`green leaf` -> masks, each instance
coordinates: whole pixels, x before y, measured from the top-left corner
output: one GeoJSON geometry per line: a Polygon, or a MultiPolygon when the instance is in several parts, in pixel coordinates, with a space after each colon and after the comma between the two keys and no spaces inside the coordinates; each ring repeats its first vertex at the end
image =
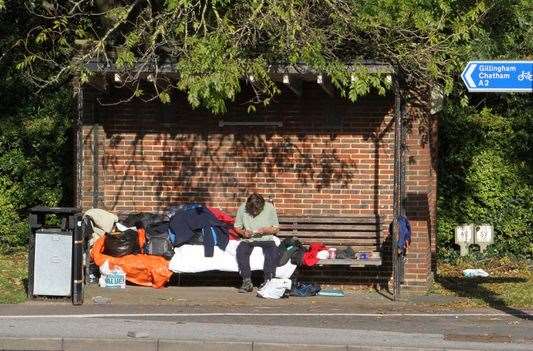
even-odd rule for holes
{"type": "Polygon", "coordinates": [[[135,62],[135,58],[134,53],[128,50],[124,49],[118,52],[117,58],[115,63],[117,68],[119,69],[123,69],[133,67],[135,62]]]}
{"type": "Polygon", "coordinates": [[[36,36],[35,41],[37,44],[41,44],[45,42],[47,39],[47,30],[43,30],[36,36]]]}
{"type": "Polygon", "coordinates": [[[134,32],[130,32],[126,37],[125,42],[126,47],[130,49],[137,45],[138,44],[140,40],[140,36],[138,33],[134,32]]]}
{"type": "Polygon", "coordinates": [[[166,104],[170,103],[171,99],[170,100],[170,95],[165,91],[159,93],[159,98],[161,102],[166,104]]]}

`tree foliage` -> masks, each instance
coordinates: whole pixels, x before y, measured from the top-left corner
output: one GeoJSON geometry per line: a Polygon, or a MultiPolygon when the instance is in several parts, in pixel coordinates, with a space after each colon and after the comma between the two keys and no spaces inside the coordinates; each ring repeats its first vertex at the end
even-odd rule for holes
{"type": "Polygon", "coordinates": [[[0,102],[0,148],[2,159],[0,170],[0,230],[4,244],[17,245],[24,242],[27,228],[23,225],[26,208],[36,204],[56,204],[68,201],[69,147],[70,109],[73,104],[66,85],[74,76],[86,83],[94,74],[94,68],[118,72],[123,85],[131,89],[132,97],[169,102],[172,89],[184,90],[192,107],[204,107],[215,113],[222,113],[240,91],[244,78],[256,94],[249,102],[251,111],[256,104],[268,104],[280,91],[270,72],[277,67],[307,67],[328,76],[341,95],[352,101],[372,91],[384,94],[391,84],[386,76],[366,69],[360,64],[369,60],[388,63],[393,66],[401,80],[405,100],[427,99],[427,88],[439,84],[447,96],[440,129],[441,150],[439,180],[439,242],[442,247],[451,247],[454,226],[466,222],[487,222],[495,225],[498,240],[493,250],[531,256],[531,125],[531,98],[523,95],[468,95],[457,77],[467,61],[473,59],[530,59],[533,51],[533,8],[530,0],[135,0],[21,1],[0,0],[0,65],[2,98],[0,102]],[[153,89],[141,89],[141,81],[146,81],[150,72],[153,89]],[[168,70],[176,72],[174,76],[161,73],[168,70]]]}
{"type": "Polygon", "coordinates": [[[491,252],[499,254],[510,253],[519,256],[533,256],[533,176],[531,149],[533,142],[533,105],[531,100],[517,96],[509,98],[498,97],[484,103],[483,109],[470,106],[449,105],[445,110],[440,132],[442,140],[439,181],[439,215],[438,230],[440,247],[452,247],[455,226],[463,223],[492,224],[496,233],[495,245],[490,246],[491,252]]]}
{"type": "Polygon", "coordinates": [[[27,32],[29,16],[21,4],[8,3],[8,7],[0,13],[0,32],[9,34],[0,38],[1,59],[0,72],[0,208],[0,250],[7,250],[24,245],[27,241],[29,232],[27,220],[27,209],[35,205],[56,206],[62,204],[70,205],[72,188],[71,184],[72,152],[71,136],[72,98],[69,87],[51,87],[35,95],[35,90],[27,76],[15,68],[16,64],[27,53],[18,44],[27,32]]]}
{"type": "MultiPolygon", "coordinates": [[[[461,87],[457,87],[448,98],[441,120],[439,132],[440,145],[439,160],[438,240],[442,255],[447,255],[453,247],[454,227],[463,223],[492,224],[495,229],[496,243],[489,248],[492,254],[513,254],[519,256],[533,256],[533,165],[532,161],[533,101],[531,94],[464,94],[461,87]]],[[[472,45],[472,52],[480,52],[471,59],[483,58],[502,59],[533,59],[533,4],[529,1],[500,1],[493,4],[484,19],[485,39],[472,45]]]]}
{"type": "MultiPolygon", "coordinates": [[[[96,1],[83,0],[74,2],[50,1],[26,1],[26,7],[33,16],[32,26],[23,42],[28,52],[18,65],[19,69],[31,72],[35,83],[41,87],[56,83],[66,76],[76,75],[86,82],[93,72],[86,67],[89,62],[97,62],[101,68],[111,68],[120,70],[125,85],[131,86],[135,96],[147,99],[159,98],[164,102],[169,99],[169,89],[176,88],[186,91],[192,107],[204,106],[216,113],[225,112],[227,103],[238,94],[243,77],[254,76],[252,84],[257,96],[249,103],[268,103],[279,90],[268,73],[273,65],[291,65],[302,64],[330,76],[341,94],[353,100],[374,88],[383,94],[390,85],[385,77],[358,69],[358,65],[366,60],[376,60],[392,64],[403,79],[406,88],[441,83],[448,94],[453,89],[457,71],[466,59],[490,44],[490,32],[500,16],[500,12],[527,10],[528,1],[492,0],[473,1],[455,0],[384,0],[362,1],[340,0],[176,0],[96,1]],[[138,84],[144,77],[141,72],[153,72],[154,93],[141,90],[138,84]],[[171,80],[159,73],[169,67],[179,73],[179,80],[171,80]],[[43,64],[56,68],[51,70],[39,70],[43,64]]],[[[503,38],[501,46],[515,45],[521,38],[503,38]]]]}

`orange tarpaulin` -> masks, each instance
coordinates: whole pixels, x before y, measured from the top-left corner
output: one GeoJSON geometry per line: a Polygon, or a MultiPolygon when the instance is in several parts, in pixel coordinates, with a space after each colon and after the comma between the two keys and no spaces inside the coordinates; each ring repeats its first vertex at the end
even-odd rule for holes
{"type": "MultiPolygon", "coordinates": [[[[96,241],[91,250],[91,256],[96,265],[100,266],[104,264],[107,259],[110,269],[119,266],[125,273],[128,281],[139,285],[160,288],[166,285],[173,273],[168,268],[168,261],[162,257],[142,254],[132,255],[128,255],[121,257],[114,257],[103,254],[104,248],[104,241],[105,237],[101,237],[96,241]]],[[[144,246],[146,240],[144,230],[139,228],[138,232],[140,248],[144,246]]]]}

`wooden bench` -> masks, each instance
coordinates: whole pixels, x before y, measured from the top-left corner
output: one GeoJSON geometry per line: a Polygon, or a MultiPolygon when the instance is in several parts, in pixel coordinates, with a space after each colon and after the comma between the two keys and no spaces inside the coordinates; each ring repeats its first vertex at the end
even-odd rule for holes
{"type": "Polygon", "coordinates": [[[319,242],[324,244],[329,247],[336,247],[338,252],[341,248],[351,247],[357,253],[369,253],[370,257],[366,259],[327,259],[318,261],[318,265],[340,265],[353,267],[376,266],[380,266],[382,262],[380,251],[382,227],[379,217],[317,217],[319,216],[285,217],[279,217],[280,229],[278,236],[281,238],[292,237],[297,237],[304,245],[308,245],[313,242],[319,242]]]}

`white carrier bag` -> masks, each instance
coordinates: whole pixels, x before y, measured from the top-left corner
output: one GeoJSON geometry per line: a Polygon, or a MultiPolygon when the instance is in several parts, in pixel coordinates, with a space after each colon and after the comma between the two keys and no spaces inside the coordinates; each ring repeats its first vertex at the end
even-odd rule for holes
{"type": "Polygon", "coordinates": [[[272,278],[260,289],[257,291],[257,295],[264,298],[271,299],[277,299],[282,298],[286,290],[290,290],[293,282],[289,279],[279,278],[272,278]]]}

